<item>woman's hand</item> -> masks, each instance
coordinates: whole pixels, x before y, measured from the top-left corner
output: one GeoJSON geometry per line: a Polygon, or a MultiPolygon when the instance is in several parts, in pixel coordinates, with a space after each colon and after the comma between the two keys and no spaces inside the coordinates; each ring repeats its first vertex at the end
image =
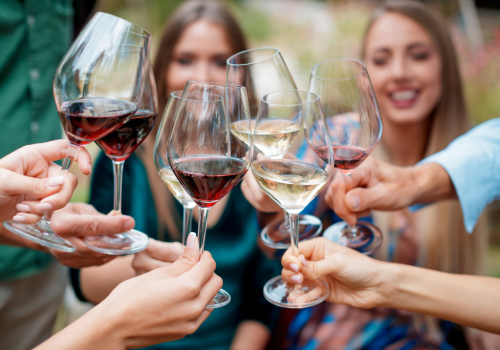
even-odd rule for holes
{"type": "MultiPolygon", "coordinates": [[[[60,140],[45,143],[26,146],[0,159],[0,222],[13,218],[17,221],[31,223],[39,221],[44,212],[48,210],[53,211],[64,207],[69,201],[77,184],[77,180],[74,175],[68,174],[65,180],[60,174],[61,167],[51,162],[65,158],[68,145],[68,140],[60,140]]],[[[83,174],[88,175],[91,171],[91,158],[86,149],[82,148],[76,160],[79,162],[79,167],[83,174]]]]}
{"type": "Polygon", "coordinates": [[[183,252],[184,246],[178,242],[171,243],[158,241],[150,238],[148,246],[145,250],[135,254],[132,265],[137,275],[141,275],[158,268],[169,266],[174,262],[177,261],[183,252]]]}
{"type": "MultiPolygon", "coordinates": [[[[334,303],[345,304],[362,308],[372,308],[382,305],[385,278],[383,267],[384,263],[373,259],[346,247],[341,246],[321,237],[299,243],[299,258],[293,256],[291,248],[288,249],[282,259],[282,276],[285,281],[295,284],[299,284],[305,279],[316,279],[321,277],[328,284],[330,291],[327,301],[334,303]]],[[[297,298],[296,302],[304,302],[313,299],[312,295],[305,294],[297,298]]]]}
{"type": "Polygon", "coordinates": [[[212,311],[206,308],[222,285],[222,279],[214,273],[216,265],[210,253],[206,251],[199,260],[198,240],[192,233],[188,238],[185,251],[176,262],[166,267],[159,268],[146,274],[128,280],[120,284],[105,300],[75,322],[38,347],[37,350],[48,349],[67,349],[70,343],[72,349],[121,349],[140,348],[159,343],[177,340],[196,331],[212,311]]]}

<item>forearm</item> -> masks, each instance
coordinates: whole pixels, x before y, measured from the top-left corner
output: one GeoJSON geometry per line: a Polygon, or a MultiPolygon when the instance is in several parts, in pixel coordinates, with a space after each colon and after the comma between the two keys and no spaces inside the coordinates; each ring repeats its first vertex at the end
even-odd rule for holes
{"type": "Polygon", "coordinates": [[[425,203],[430,203],[441,200],[448,199],[456,199],[457,197],[454,187],[449,175],[443,167],[436,163],[427,163],[423,165],[410,168],[407,169],[409,176],[413,192],[412,200],[412,204],[425,203]]]}
{"type": "Polygon", "coordinates": [[[105,264],[100,266],[81,269],[80,276],[80,284],[82,292],[86,299],[94,303],[98,303],[105,299],[117,285],[126,280],[135,277],[135,272],[131,265],[133,259],[133,255],[129,255],[124,257],[120,257],[105,264]]]}
{"type": "Polygon", "coordinates": [[[270,332],[268,328],[263,324],[257,321],[251,320],[247,320],[240,323],[238,327],[231,345],[230,350],[261,350],[265,349],[268,343],[270,336],[270,332]]]}
{"type": "Polygon", "coordinates": [[[387,263],[382,265],[382,269],[385,281],[382,285],[383,295],[381,306],[407,310],[448,320],[462,325],[500,334],[500,279],[488,277],[451,274],[400,264],[387,263]]]}
{"type": "Polygon", "coordinates": [[[120,350],[125,349],[124,342],[116,333],[116,327],[114,327],[114,321],[109,315],[109,313],[103,312],[98,305],[80,318],[59,332],[37,347],[33,350],[64,350],[68,349],[79,350],[97,349],[120,350]]]}

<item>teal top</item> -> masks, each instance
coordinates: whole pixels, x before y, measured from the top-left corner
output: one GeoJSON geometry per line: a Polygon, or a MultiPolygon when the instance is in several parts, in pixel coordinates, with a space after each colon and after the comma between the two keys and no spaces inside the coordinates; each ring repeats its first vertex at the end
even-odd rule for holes
{"type": "MultiPolygon", "coordinates": [[[[73,15],[72,0],[0,0],[0,106],[0,158],[28,144],[39,143],[61,138],[62,132],[52,92],[52,83],[56,69],[69,46],[73,35],[73,15]]],[[[15,280],[37,274],[48,266],[53,259],[50,255],[39,251],[17,247],[0,245],[0,281],[15,280]]]]}
{"type": "MultiPolygon", "coordinates": [[[[258,232],[254,209],[245,199],[238,184],[231,192],[227,205],[218,223],[212,228],[207,230],[205,249],[211,252],[217,264],[216,273],[223,278],[225,290],[230,293],[232,300],[227,306],[214,310],[210,316],[195,333],[180,340],[148,347],[148,349],[185,349],[228,350],[238,324],[244,320],[255,320],[261,322],[271,329],[274,324],[278,312],[277,308],[265,300],[262,293],[262,289],[266,281],[280,273],[280,262],[267,260],[257,247],[258,232]]],[[[139,158],[133,154],[125,163],[123,177],[122,213],[133,216],[136,221],[136,229],[147,234],[153,238],[157,238],[157,218],[145,168],[139,158]]],[[[96,162],[93,172],[90,203],[103,213],[109,212],[113,206],[113,174],[111,161],[101,153],[96,162]]],[[[172,214],[181,217],[183,208],[174,198],[175,205],[172,214]]],[[[193,231],[198,230],[197,222],[193,220],[193,231]]],[[[170,236],[165,232],[165,238],[170,236]]]]}

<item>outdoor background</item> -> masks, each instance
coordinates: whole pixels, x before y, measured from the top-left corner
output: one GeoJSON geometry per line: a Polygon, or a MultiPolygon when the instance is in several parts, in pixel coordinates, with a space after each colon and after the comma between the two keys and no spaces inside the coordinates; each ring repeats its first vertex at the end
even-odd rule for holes
{"type": "MultiPolygon", "coordinates": [[[[366,24],[372,10],[376,5],[377,1],[368,1],[264,0],[228,0],[224,2],[231,7],[243,28],[248,39],[250,48],[273,46],[279,48],[300,89],[307,89],[310,71],[315,64],[326,59],[342,57],[359,58],[359,48],[366,24]]],[[[474,2],[470,0],[425,1],[442,15],[448,24],[458,52],[470,111],[475,122],[480,123],[500,115],[500,0],[482,0],[474,2]]],[[[153,43],[151,58],[154,59],[159,39],[170,14],[182,1],[178,0],[99,0],[96,10],[111,13],[137,24],[152,33],[153,43]]],[[[489,258],[488,274],[500,278],[500,203],[494,203],[488,210],[491,243],[489,258]]],[[[77,170],[73,172],[79,177],[79,186],[73,197],[73,201],[88,201],[90,178],[85,178],[77,170]]],[[[95,159],[99,149],[93,144],[87,147],[95,159]]]]}

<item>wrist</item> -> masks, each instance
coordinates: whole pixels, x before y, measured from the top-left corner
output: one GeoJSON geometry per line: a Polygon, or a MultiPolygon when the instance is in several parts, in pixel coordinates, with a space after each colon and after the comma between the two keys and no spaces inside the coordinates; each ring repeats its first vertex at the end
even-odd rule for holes
{"type": "Polygon", "coordinates": [[[401,265],[393,263],[380,262],[380,266],[379,275],[381,280],[379,290],[379,302],[377,306],[382,307],[386,307],[397,308],[397,301],[401,291],[400,287],[401,265]]]}
{"type": "MultiPolygon", "coordinates": [[[[125,350],[125,340],[120,331],[120,321],[121,317],[109,307],[107,308],[99,304],[82,317],[82,321],[86,323],[84,341],[87,347],[85,348],[105,348],[111,350],[125,350]]],[[[81,331],[82,327],[80,326],[77,328],[81,331]]]]}

